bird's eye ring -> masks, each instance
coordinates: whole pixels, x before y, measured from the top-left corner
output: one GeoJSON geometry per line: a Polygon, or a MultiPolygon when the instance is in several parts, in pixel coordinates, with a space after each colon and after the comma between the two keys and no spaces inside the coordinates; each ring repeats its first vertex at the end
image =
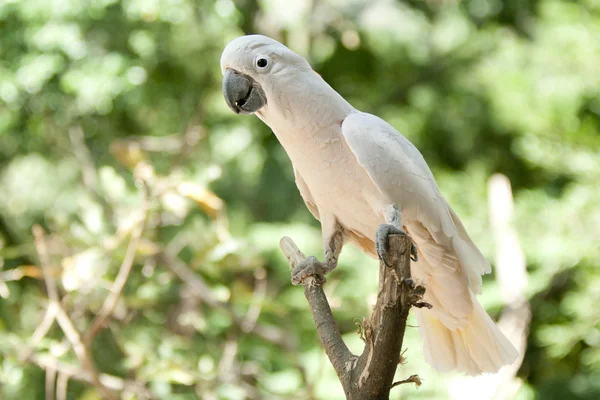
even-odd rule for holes
{"type": "Polygon", "coordinates": [[[269,63],[268,59],[261,57],[262,58],[258,58],[256,62],[257,67],[262,69],[266,68],[269,64],[269,63]]]}

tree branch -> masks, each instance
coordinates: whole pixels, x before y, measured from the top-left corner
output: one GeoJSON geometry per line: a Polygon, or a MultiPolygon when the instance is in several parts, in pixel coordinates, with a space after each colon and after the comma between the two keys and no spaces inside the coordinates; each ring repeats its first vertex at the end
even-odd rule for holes
{"type": "MultiPolygon", "coordinates": [[[[309,303],[321,342],[330,361],[343,385],[349,369],[352,360],[357,358],[349,350],[344,342],[338,329],[326,296],[321,285],[316,279],[309,277],[304,287],[304,294],[309,303]]],[[[290,238],[285,237],[280,240],[280,246],[290,263],[291,268],[305,259],[304,255],[290,238]]]]}
{"type": "Polygon", "coordinates": [[[36,249],[40,263],[43,276],[50,304],[59,302],[58,292],[55,280],[51,270],[52,270],[49,254],[47,248],[44,230],[41,226],[35,225],[32,230],[36,249]]]}
{"type": "MultiPolygon", "coordinates": [[[[416,286],[411,278],[410,267],[410,255],[411,241],[409,237],[402,235],[390,235],[389,240],[389,251],[392,267],[388,267],[380,261],[380,275],[377,301],[370,319],[364,321],[361,327],[365,342],[365,348],[360,357],[356,357],[349,351],[342,338],[321,285],[313,278],[308,278],[304,288],[305,296],[310,306],[320,339],[327,355],[341,382],[348,400],[374,400],[389,399],[389,393],[392,387],[398,385],[403,381],[393,383],[393,378],[398,364],[401,359],[401,350],[408,314],[411,306],[424,307],[432,307],[421,300],[425,290],[422,286],[416,286]]],[[[280,243],[280,247],[290,262],[291,268],[305,257],[290,238],[284,236],[280,243]]],[[[405,381],[420,382],[418,376],[414,375],[405,381]]]]}
{"type": "Polygon", "coordinates": [[[68,382],[70,378],[70,374],[60,371],[62,372],[59,372],[56,384],[56,400],[67,400],[68,382]]]}
{"type": "Polygon", "coordinates": [[[46,367],[45,382],[45,400],[54,400],[54,389],[56,378],[57,372],[55,368],[51,366],[46,367]]]}

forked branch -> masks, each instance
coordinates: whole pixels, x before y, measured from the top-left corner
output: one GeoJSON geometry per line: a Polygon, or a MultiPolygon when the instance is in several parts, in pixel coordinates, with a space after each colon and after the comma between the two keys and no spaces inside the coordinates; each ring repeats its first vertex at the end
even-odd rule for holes
{"type": "MultiPolygon", "coordinates": [[[[360,356],[353,355],[345,345],[337,326],[321,284],[313,278],[307,279],[304,289],[305,296],[310,306],[322,345],[341,382],[347,399],[352,400],[376,400],[388,399],[391,388],[404,381],[393,382],[394,375],[401,357],[401,350],[408,314],[411,307],[432,307],[421,299],[426,290],[421,286],[415,285],[411,277],[410,266],[411,239],[403,235],[389,235],[389,251],[392,267],[388,267],[380,261],[380,275],[377,301],[370,318],[363,323],[362,332],[365,342],[365,348],[360,356]]],[[[284,237],[280,243],[280,247],[290,262],[292,268],[305,257],[290,238],[284,237]]],[[[414,375],[405,381],[415,383],[420,382],[418,376],[414,375]]]]}

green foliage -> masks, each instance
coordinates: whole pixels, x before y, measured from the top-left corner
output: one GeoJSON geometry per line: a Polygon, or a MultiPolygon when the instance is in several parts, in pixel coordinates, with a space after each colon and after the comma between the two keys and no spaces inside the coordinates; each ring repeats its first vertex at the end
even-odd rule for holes
{"type": "MultiPolygon", "coordinates": [[[[51,275],[57,280],[62,303],[78,331],[85,333],[107,297],[143,212],[144,194],[140,182],[150,188],[148,222],[136,252],[132,271],[106,327],[96,335],[90,348],[98,371],[127,386],[122,398],[145,398],[132,383],[138,382],[160,399],[342,398],[341,387],[322,353],[301,289],[290,286],[287,265],[277,246],[281,236],[290,235],[307,254],[321,254],[319,227],[301,203],[287,156],[270,131],[255,118],[231,115],[220,94],[219,54],[228,41],[241,34],[259,32],[280,39],[309,59],[317,71],[355,106],[385,118],[417,145],[431,166],[444,193],[488,258],[493,259],[486,195],[487,178],[496,171],[509,176],[515,192],[515,224],[528,261],[530,299],[533,316],[525,359],[518,376],[525,381],[518,398],[593,399],[600,397],[600,312],[598,228],[600,224],[600,2],[593,0],[570,2],[554,0],[377,1],[175,0],[11,0],[0,2],[0,299],[0,398],[13,399],[44,399],[45,361],[56,360],[71,370],[67,399],[95,399],[102,395],[95,385],[82,381],[77,355],[57,323],[35,344],[31,338],[49,306],[31,228],[35,223],[45,227],[51,275]]],[[[354,322],[369,313],[368,299],[376,294],[377,264],[349,247],[326,285],[340,328],[352,347],[361,348],[354,322]]],[[[417,373],[426,380],[422,388],[402,387],[394,395],[409,393],[416,398],[445,398],[452,376],[435,374],[423,362],[415,329],[406,337],[408,363],[399,369],[399,378],[417,373]]],[[[483,301],[494,315],[501,301],[493,278],[486,278],[483,301]]]]}

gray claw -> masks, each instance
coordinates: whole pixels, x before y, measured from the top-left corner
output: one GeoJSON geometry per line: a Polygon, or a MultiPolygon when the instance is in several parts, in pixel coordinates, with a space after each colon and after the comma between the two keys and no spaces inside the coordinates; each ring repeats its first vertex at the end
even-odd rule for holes
{"type": "Polygon", "coordinates": [[[293,285],[302,285],[308,277],[312,277],[316,278],[319,284],[323,284],[326,280],[324,275],[328,272],[327,268],[322,262],[318,261],[316,257],[312,256],[309,256],[293,268],[291,274],[291,281],[293,285]]]}
{"type": "MultiPolygon", "coordinates": [[[[390,224],[381,224],[376,233],[376,250],[379,257],[384,263],[388,267],[392,267],[389,261],[388,254],[388,235],[393,234],[408,235],[403,230],[396,227],[390,224]]],[[[417,248],[411,241],[411,260],[415,262],[418,261],[418,255],[417,248]]]]}
{"type": "Polygon", "coordinates": [[[376,233],[376,247],[377,253],[379,257],[384,263],[388,267],[392,267],[389,261],[387,253],[388,253],[388,236],[391,234],[396,234],[407,235],[404,231],[392,225],[388,224],[381,224],[376,233]]]}

